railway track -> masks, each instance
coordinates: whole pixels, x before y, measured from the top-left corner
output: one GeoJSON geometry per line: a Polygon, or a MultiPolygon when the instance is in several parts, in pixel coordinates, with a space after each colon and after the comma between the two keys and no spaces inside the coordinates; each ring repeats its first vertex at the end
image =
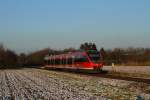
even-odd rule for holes
{"type": "Polygon", "coordinates": [[[145,83],[150,84],[150,79],[145,78],[133,77],[121,76],[107,75],[93,75],[95,76],[99,76],[105,78],[109,78],[122,80],[133,81],[137,82],[141,82],[145,83]]]}
{"type": "Polygon", "coordinates": [[[61,71],[69,73],[73,73],[82,75],[86,75],[96,77],[108,78],[113,79],[123,80],[130,81],[141,82],[145,83],[150,84],[150,78],[135,77],[125,76],[119,76],[118,74],[118,76],[114,74],[109,74],[109,72],[108,71],[104,71],[100,72],[96,71],[82,70],[77,70],[63,69],[47,69],[45,70],[50,70],[61,71]]]}

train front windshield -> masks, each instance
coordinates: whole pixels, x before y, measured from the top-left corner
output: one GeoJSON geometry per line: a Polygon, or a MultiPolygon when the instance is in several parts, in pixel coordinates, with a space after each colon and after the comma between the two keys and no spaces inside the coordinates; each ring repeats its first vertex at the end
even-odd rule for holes
{"type": "Polygon", "coordinates": [[[91,60],[91,61],[95,62],[99,62],[100,60],[100,53],[98,51],[94,50],[90,51],[87,51],[87,53],[89,57],[91,60]]]}

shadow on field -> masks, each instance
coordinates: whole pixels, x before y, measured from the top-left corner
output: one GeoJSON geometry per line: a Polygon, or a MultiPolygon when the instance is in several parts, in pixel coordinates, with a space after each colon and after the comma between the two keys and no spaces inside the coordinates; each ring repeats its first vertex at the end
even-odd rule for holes
{"type": "Polygon", "coordinates": [[[9,70],[7,69],[12,70],[20,69],[29,68],[41,68],[38,66],[0,66],[0,70],[9,70]]]}
{"type": "Polygon", "coordinates": [[[95,70],[81,69],[68,69],[64,68],[66,69],[60,68],[43,68],[47,70],[51,70],[61,72],[67,72],[72,73],[85,74],[92,74],[90,75],[95,74],[106,74],[109,72],[105,70],[99,70],[101,71],[95,70]]]}
{"type": "Polygon", "coordinates": [[[18,67],[14,66],[16,67],[12,66],[14,67],[10,66],[12,67],[6,66],[2,66],[4,67],[0,67],[0,70],[4,70],[11,69],[9,70],[18,69],[22,69],[24,67],[18,67]]]}

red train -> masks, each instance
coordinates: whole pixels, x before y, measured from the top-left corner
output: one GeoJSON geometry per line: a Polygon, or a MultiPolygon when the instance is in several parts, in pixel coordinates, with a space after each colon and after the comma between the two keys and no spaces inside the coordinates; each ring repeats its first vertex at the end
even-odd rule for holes
{"type": "Polygon", "coordinates": [[[103,66],[103,61],[102,61],[100,53],[96,50],[87,50],[85,51],[78,51],[65,54],[55,55],[49,55],[44,58],[46,63],[46,66],[44,67],[49,68],[60,68],[75,69],[88,69],[97,70],[101,70],[101,69],[103,66]]]}

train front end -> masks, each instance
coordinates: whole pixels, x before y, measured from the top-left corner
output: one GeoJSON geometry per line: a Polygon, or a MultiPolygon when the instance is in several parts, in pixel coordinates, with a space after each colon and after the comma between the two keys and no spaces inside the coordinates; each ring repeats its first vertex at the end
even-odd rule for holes
{"type": "Polygon", "coordinates": [[[86,53],[90,62],[90,67],[92,67],[92,69],[97,70],[102,70],[103,64],[102,58],[100,54],[101,53],[96,50],[87,50],[86,53]]]}

